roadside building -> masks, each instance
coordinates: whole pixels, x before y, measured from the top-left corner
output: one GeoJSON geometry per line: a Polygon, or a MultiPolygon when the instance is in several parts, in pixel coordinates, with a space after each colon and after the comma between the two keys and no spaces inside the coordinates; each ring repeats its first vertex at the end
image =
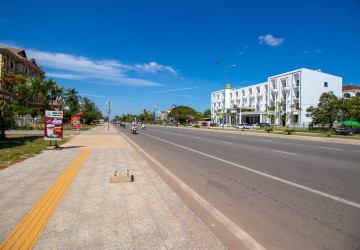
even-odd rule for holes
{"type": "Polygon", "coordinates": [[[360,87],[356,86],[352,84],[348,84],[350,85],[346,85],[342,87],[342,89],[343,97],[347,99],[351,99],[350,98],[355,96],[360,97],[360,87]]]}
{"type": "Polygon", "coordinates": [[[270,123],[280,126],[288,125],[297,126],[306,126],[311,122],[311,118],[306,116],[306,109],[311,106],[317,106],[321,94],[325,92],[331,92],[340,98],[342,95],[342,78],[340,77],[324,73],[319,70],[312,70],[304,68],[268,77],[267,82],[257,84],[245,87],[234,89],[225,89],[213,92],[211,95],[211,106],[212,122],[231,125],[243,123],[270,123]]]}
{"type": "Polygon", "coordinates": [[[0,46],[0,76],[5,73],[13,73],[17,75],[22,75],[28,77],[35,77],[43,79],[45,78],[45,72],[41,70],[35,59],[28,60],[25,50],[20,48],[12,48],[8,47],[0,46]]]}
{"type": "MultiPolygon", "coordinates": [[[[21,48],[15,48],[0,46],[0,77],[4,74],[8,74],[12,73],[16,75],[21,75],[25,77],[31,77],[38,78],[44,80],[45,78],[45,73],[40,67],[37,63],[35,59],[28,59],[25,50],[21,48]]],[[[27,101],[26,106],[28,108],[32,108],[41,109],[42,105],[41,95],[35,95],[32,99],[27,101]]],[[[56,100],[49,100],[49,104],[53,110],[63,110],[64,103],[61,97],[57,97],[56,100]]],[[[5,98],[9,99],[10,95],[15,101],[16,97],[10,94],[12,93],[7,93],[3,88],[0,82],[0,100],[5,98]]]]}

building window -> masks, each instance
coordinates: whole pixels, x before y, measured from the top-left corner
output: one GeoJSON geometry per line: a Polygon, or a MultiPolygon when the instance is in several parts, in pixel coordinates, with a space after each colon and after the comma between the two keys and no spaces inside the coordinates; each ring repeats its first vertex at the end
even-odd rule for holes
{"type": "Polygon", "coordinates": [[[13,69],[14,69],[14,62],[12,61],[10,61],[10,68],[13,69]]]}
{"type": "Polygon", "coordinates": [[[328,87],[328,82],[324,82],[324,87],[328,87]]]}
{"type": "Polygon", "coordinates": [[[33,77],[35,76],[35,74],[33,70],[30,71],[30,76],[33,77]]]}

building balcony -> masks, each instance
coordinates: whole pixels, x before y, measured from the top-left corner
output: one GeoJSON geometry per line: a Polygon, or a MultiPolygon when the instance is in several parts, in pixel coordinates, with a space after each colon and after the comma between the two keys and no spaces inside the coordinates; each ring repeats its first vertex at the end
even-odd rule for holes
{"type": "Polygon", "coordinates": [[[281,90],[289,91],[291,89],[290,86],[283,86],[283,89],[281,90]]]}

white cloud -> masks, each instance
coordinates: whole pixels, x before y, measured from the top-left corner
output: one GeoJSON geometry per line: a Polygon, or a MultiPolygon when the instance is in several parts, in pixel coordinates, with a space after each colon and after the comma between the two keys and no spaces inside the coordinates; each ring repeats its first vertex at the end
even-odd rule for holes
{"type": "Polygon", "coordinates": [[[242,46],[242,49],[239,53],[239,55],[242,55],[246,53],[246,50],[250,47],[246,45],[247,46],[242,46]]]}
{"type": "Polygon", "coordinates": [[[165,66],[161,65],[156,62],[151,62],[147,64],[136,64],[135,67],[139,70],[152,73],[155,73],[159,71],[167,71],[175,75],[177,75],[177,72],[170,66],[165,66]]]}
{"type": "Polygon", "coordinates": [[[27,49],[26,52],[29,58],[35,58],[39,65],[51,70],[51,72],[45,74],[48,76],[76,80],[85,80],[100,84],[111,85],[123,85],[146,86],[161,86],[163,85],[146,79],[139,79],[128,76],[129,71],[138,70],[136,71],[142,70],[146,72],[156,72],[162,70],[166,70],[171,72],[172,68],[168,66],[164,66],[155,62],[148,64],[148,68],[144,67],[142,68],[137,66],[127,65],[115,60],[94,60],[90,58],[61,53],[46,52],[33,49],[27,49]]]}
{"type": "Polygon", "coordinates": [[[198,87],[187,87],[189,88],[176,89],[170,90],[166,90],[162,91],[152,92],[154,94],[160,93],[173,92],[188,90],[200,88],[198,87]]]}
{"type": "Polygon", "coordinates": [[[268,34],[264,36],[259,36],[259,44],[265,44],[269,46],[277,46],[281,45],[284,41],[286,39],[282,38],[276,38],[271,35],[272,34],[268,34]]]}

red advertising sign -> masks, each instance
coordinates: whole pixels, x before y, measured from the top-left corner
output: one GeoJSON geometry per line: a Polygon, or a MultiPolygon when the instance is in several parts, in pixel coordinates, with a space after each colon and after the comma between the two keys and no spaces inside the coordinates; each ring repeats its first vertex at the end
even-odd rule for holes
{"type": "Polygon", "coordinates": [[[80,117],[71,117],[71,129],[74,130],[79,130],[80,128],[80,117]]]}
{"type": "Polygon", "coordinates": [[[45,111],[45,132],[44,130],[45,141],[61,141],[63,136],[63,111],[45,111]]]}

